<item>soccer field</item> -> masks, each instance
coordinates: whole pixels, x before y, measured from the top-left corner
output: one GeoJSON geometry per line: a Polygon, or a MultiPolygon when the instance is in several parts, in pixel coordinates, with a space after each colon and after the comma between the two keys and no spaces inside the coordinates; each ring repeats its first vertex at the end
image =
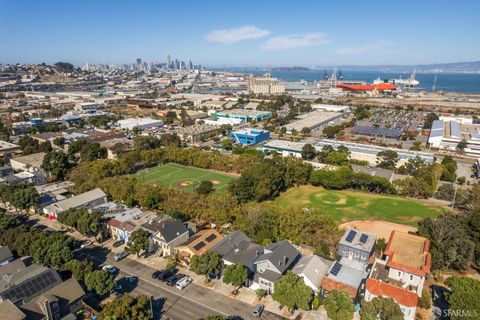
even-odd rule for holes
{"type": "Polygon", "coordinates": [[[224,174],[204,169],[171,163],[167,163],[156,167],[139,171],[136,175],[137,179],[142,183],[156,184],[181,190],[194,190],[203,180],[212,181],[215,191],[225,190],[230,181],[236,179],[236,177],[232,175],[224,174]]]}
{"type": "Polygon", "coordinates": [[[419,221],[429,217],[433,218],[441,214],[446,208],[435,205],[425,202],[411,199],[347,190],[327,190],[321,187],[307,186],[300,186],[289,190],[284,193],[274,201],[281,207],[298,206],[309,208],[320,208],[331,214],[334,219],[340,223],[361,220],[379,220],[413,226],[416,226],[419,221]]]}

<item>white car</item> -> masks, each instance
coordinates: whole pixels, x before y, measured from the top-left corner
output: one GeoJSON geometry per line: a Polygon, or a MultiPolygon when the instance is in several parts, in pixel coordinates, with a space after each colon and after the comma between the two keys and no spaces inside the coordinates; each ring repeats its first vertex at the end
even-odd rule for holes
{"type": "Polygon", "coordinates": [[[192,278],[191,278],[187,276],[183,278],[176,283],[176,288],[181,290],[188,286],[191,282],[192,284],[192,278]]]}
{"type": "Polygon", "coordinates": [[[118,271],[119,270],[115,267],[111,265],[106,265],[102,267],[102,271],[103,270],[110,272],[112,274],[116,274],[118,271]]]}

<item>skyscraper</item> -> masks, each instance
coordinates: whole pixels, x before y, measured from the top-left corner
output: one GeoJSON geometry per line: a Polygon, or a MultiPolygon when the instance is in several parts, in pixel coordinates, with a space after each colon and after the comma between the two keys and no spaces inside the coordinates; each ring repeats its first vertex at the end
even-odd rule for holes
{"type": "Polygon", "coordinates": [[[171,58],[169,54],[167,54],[167,70],[169,70],[171,66],[171,58]]]}
{"type": "Polygon", "coordinates": [[[139,66],[142,62],[142,59],[141,58],[137,58],[136,61],[139,66]]]}

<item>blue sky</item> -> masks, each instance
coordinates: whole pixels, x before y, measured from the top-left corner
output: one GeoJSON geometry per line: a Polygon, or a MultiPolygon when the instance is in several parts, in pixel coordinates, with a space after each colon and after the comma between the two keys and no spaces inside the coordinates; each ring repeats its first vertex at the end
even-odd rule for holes
{"type": "Polygon", "coordinates": [[[165,61],[167,53],[182,60],[192,59],[196,63],[209,66],[274,66],[293,65],[312,66],[355,64],[361,65],[382,64],[409,64],[450,62],[480,60],[480,1],[407,0],[397,1],[338,1],[328,0],[306,1],[281,0],[167,1],[82,0],[76,1],[30,0],[0,0],[0,63],[68,61],[80,66],[86,63],[131,63],[138,57],[148,61],[165,61]]]}

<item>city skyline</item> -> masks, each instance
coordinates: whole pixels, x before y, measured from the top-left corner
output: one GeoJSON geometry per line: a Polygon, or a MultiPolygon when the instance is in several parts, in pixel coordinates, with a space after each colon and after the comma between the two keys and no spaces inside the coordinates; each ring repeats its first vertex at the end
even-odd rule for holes
{"type": "Polygon", "coordinates": [[[465,1],[463,7],[446,1],[438,1],[434,4],[408,1],[394,8],[385,2],[374,1],[369,3],[343,2],[342,5],[307,1],[295,6],[271,1],[226,4],[216,1],[201,3],[186,1],[176,3],[174,9],[154,2],[128,3],[84,1],[80,4],[50,0],[40,3],[29,1],[10,3],[0,0],[0,30],[15,30],[2,33],[3,48],[0,57],[0,63],[50,63],[65,61],[81,66],[87,63],[121,64],[132,63],[139,57],[146,61],[166,62],[167,55],[186,61],[190,60],[209,67],[280,66],[343,65],[347,64],[362,65],[445,63],[478,60],[480,44],[472,40],[480,31],[480,25],[474,18],[480,7],[480,2],[465,1]],[[18,23],[18,17],[22,17],[22,23],[18,23]]]}

